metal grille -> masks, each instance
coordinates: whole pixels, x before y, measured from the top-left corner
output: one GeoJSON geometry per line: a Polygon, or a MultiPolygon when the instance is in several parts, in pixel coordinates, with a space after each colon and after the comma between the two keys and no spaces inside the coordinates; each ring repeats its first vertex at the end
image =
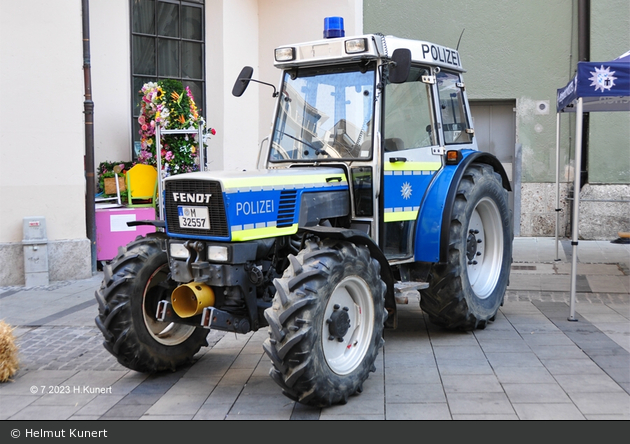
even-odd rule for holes
{"type": "Polygon", "coordinates": [[[296,202],[297,190],[285,190],[281,192],[279,203],[278,216],[276,226],[279,228],[291,226],[293,224],[296,202]]]}
{"type": "MultiPolygon", "coordinates": [[[[167,226],[170,233],[203,236],[228,237],[229,233],[222,192],[220,183],[215,181],[185,180],[172,180],[166,182],[165,193],[165,210],[167,226]],[[174,202],[173,193],[211,194],[210,201],[207,206],[210,220],[210,230],[203,230],[187,228],[183,228],[179,227],[178,206],[183,204],[180,202],[174,202]]],[[[187,204],[194,206],[201,206],[198,204],[187,204]]]]}

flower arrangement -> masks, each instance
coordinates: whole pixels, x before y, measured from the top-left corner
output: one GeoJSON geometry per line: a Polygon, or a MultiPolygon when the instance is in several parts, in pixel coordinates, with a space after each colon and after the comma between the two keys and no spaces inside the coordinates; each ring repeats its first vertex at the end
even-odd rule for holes
{"type": "Polygon", "coordinates": [[[180,81],[169,79],[146,83],[139,92],[141,99],[141,113],[138,120],[140,126],[141,144],[141,150],[138,156],[138,162],[157,166],[155,133],[157,125],[162,129],[193,129],[204,128],[203,141],[198,141],[198,134],[170,134],[162,136],[161,145],[161,160],[164,176],[196,171],[200,170],[198,157],[201,142],[205,148],[206,133],[213,135],[217,132],[211,128],[206,132],[204,118],[200,116],[192,94],[188,87],[184,87],[180,81]]]}

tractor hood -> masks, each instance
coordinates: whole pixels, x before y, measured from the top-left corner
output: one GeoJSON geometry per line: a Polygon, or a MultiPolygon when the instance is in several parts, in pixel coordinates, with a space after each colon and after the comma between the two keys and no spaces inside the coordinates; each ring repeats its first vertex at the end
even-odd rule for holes
{"type": "Polygon", "coordinates": [[[164,188],[165,216],[167,233],[174,237],[232,241],[242,241],[294,234],[300,226],[316,225],[320,220],[347,215],[349,210],[348,184],[344,171],[338,168],[302,167],[298,168],[243,171],[211,171],[182,174],[166,178],[164,188]]]}

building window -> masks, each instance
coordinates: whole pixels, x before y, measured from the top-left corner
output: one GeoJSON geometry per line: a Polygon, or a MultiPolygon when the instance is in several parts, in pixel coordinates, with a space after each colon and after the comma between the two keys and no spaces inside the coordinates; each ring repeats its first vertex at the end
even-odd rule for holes
{"type": "Polygon", "coordinates": [[[130,0],[131,8],[131,56],[133,136],[134,147],[132,155],[134,159],[139,151],[138,117],[141,111],[139,91],[145,83],[166,79],[177,79],[190,88],[201,115],[205,117],[205,90],[204,35],[204,0],[130,0]]]}

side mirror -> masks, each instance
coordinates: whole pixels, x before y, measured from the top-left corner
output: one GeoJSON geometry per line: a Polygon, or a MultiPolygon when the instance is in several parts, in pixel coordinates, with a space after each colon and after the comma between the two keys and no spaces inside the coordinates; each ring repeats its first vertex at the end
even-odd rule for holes
{"type": "Polygon", "coordinates": [[[251,78],[253,74],[253,68],[249,66],[245,66],[241,71],[237,78],[232,90],[232,94],[236,97],[240,97],[244,92],[248,86],[251,78]]]}
{"type": "Polygon", "coordinates": [[[389,81],[392,83],[404,83],[407,79],[409,75],[411,63],[411,50],[404,48],[397,48],[392,55],[392,62],[389,67],[389,81]]]}

